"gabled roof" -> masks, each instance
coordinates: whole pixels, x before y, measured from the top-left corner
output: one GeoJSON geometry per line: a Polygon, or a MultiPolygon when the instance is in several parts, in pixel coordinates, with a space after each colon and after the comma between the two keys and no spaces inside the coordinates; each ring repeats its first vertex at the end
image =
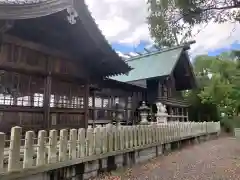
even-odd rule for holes
{"type": "Polygon", "coordinates": [[[0,25],[1,25],[8,21],[14,21],[13,26],[4,33],[14,36],[24,40],[44,45],[68,54],[75,57],[74,62],[75,60],[76,65],[80,65],[84,64],[92,73],[103,76],[114,75],[128,72],[130,68],[118,55],[110,46],[98,28],[87,7],[83,0],[0,0],[0,25]]]}
{"type": "Polygon", "coordinates": [[[185,47],[184,46],[180,46],[178,47],[172,48],[165,50],[159,51],[152,53],[135,57],[130,59],[126,61],[131,68],[134,68],[126,75],[122,75],[111,77],[111,79],[112,79],[123,82],[137,81],[140,80],[153,78],[170,75],[179,59],[185,47]]]}

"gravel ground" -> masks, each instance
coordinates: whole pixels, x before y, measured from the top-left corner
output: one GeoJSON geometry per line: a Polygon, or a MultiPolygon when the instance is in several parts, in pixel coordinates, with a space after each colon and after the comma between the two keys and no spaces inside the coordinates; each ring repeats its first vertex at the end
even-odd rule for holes
{"type": "Polygon", "coordinates": [[[147,179],[152,180],[214,180],[240,180],[240,142],[233,138],[227,137],[223,137],[216,140],[211,140],[198,145],[186,147],[181,150],[176,151],[166,156],[161,156],[154,159],[146,163],[141,165],[137,165],[129,169],[118,172],[111,173],[112,175],[96,179],[134,179],[143,180],[147,179]]]}

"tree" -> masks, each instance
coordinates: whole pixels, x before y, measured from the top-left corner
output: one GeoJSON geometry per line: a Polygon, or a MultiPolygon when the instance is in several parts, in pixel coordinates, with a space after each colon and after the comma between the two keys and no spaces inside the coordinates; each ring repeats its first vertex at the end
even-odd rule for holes
{"type": "Polygon", "coordinates": [[[188,98],[189,102],[196,108],[194,109],[199,109],[203,112],[208,113],[211,117],[211,110],[210,112],[204,109],[205,108],[212,109],[216,108],[216,112],[213,114],[219,113],[219,114],[223,113],[230,116],[238,115],[240,111],[240,72],[238,56],[236,55],[240,52],[235,51],[228,53],[224,53],[218,56],[207,56],[205,55],[196,57],[194,61],[194,71],[196,75],[199,88],[193,91],[188,98]],[[192,100],[193,98],[198,99],[199,97],[198,102],[192,100]]]}
{"type": "Polygon", "coordinates": [[[190,38],[192,35],[192,29],[195,25],[205,23],[212,21],[216,23],[231,22],[235,22],[240,21],[240,0],[148,0],[150,13],[147,19],[150,26],[150,32],[156,43],[160,46],[171,46],[176,44],[180,44],[186,39],[190,38]],[[177,37],[181,36],[182,40],[179,42],[177,37]]]}
{"type": "Polygon", "coordinates": [[[225,52],[217,56],[212,56],[202,55],[195,58],[193,62],[193,68],[198,86],[197,88],[187,92],[184,95],[191,105],[189,115],[190,120],[199,121],[207,121],[211,120],[217,121],[222,113],[229,116],[235,116],[239,115],[240,111],[240,51],[232,51],[230,52],[225,52]]]}

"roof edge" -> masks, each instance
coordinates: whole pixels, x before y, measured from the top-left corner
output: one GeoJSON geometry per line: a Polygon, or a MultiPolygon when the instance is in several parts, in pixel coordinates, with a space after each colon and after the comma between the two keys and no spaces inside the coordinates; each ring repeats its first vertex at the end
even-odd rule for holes
{"type": "Polygon", "coordinates": [[[183,48],[184,51],[186,51],[190,49],[190,45],[195,43],[197,41],[192,41],[188,42],[182,45],[174,46],[169,48],[165,48],[154,52],[152,52],[145,54],[133,57],[126,60],[124,61],[126,62],[133,61],[137,59],[153,55],[166,52],[169,51],[181,48],[183,48]]]}
{"type": "Polygon", "coordinates": [[[73,1],[67,0],[41,0],[43,1],[34,2],[36,1],[25,3],[0,3],[0,19],[5,20],[11,20],[28,19],[40,17],[49,15],[65,10],[65,9],[73,7],[73,1]]]}

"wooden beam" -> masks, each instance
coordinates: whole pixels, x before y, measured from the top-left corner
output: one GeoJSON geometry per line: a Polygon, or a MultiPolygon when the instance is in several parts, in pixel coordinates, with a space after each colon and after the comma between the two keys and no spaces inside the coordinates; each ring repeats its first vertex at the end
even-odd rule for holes
{"type": "Polygon", "coordinates": [[[47,46],[33,42],[24,40],[17,37],[5,34],[3,36],[3,42],[10,43],[27,48],[38,51],[44,53],[48,55],[53,55],[51,56],[67,59],[71,59],[71,60],[75,59],[76,61],[76,58],[72,56],[71,55],[55,49],[47,47],[47,46]]]}

